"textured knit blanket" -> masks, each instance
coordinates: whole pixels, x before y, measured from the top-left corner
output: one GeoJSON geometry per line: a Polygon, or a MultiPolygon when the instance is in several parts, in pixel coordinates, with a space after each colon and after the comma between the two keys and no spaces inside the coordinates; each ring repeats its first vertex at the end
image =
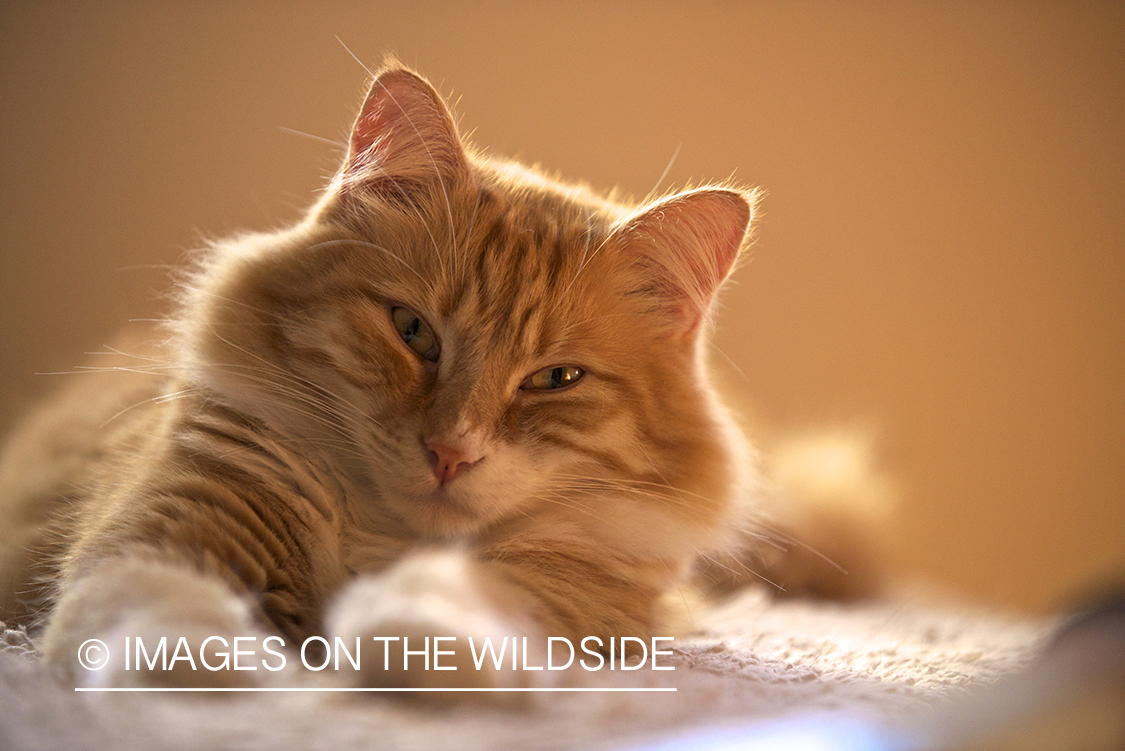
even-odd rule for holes
{"type": "Polygon", "coordinates": [[[819,602],[776,602],[750,589],[698,616],[692,638],[676,642],[660,663],[675,670],[589,671],[573,668],[556,675],[559,688],[612,689],[508,695],[462,695],[463,701],[436,704],[418,693],[406,699],[385,694],[331,693],[79,693],[57,681],[40,661],[32,643],[22,631],[6,630],[0,652],[0,749],[326,749],[575,749],[721,748],[705,740],[733,728],[753,734],[755,728],[776,728],[779,722],[833,722],[890,737],[986,685],[1017,673],[1035,656],[1049,634],[1047,623],[905,603],[848,606],[819,602]],[[620,689],[675,688],[661,692],[620,689]]]}

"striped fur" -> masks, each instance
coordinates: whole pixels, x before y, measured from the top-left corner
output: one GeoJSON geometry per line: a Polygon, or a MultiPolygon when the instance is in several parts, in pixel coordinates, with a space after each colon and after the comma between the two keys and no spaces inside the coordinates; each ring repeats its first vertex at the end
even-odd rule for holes
{"type": "Polygon", "coordinates": [[[2,564],[17,596],[47,581],[43,604],[11,595],[8,616],[44,614],[47,656],[70,669],[77,643],[108,633],[206,626],[230,634],[247,627],[296,639],[331,631],[377,632],[380,604],[408,569],[441,578],[451,555],[472,592],[448,596],[452,626],[469,617],[457,608],[488,609],[495,621],[553,636],[646,636],[667,627],[661,604],[682,582],[697,555],[721,549],[755,489],[753,458],[709,385],[701,357],[713,299],[745,242],[755,195],[728,187],[698,188],[639,207],[617,204],[514,164],[486,158],[465,146],[443,101],[423,79],[397,66],[378,75],[353,129],[348,156],[328,190],[300,224],[278,232],[240,236],[214,245],[185,279],[168,343],[145,365],[88,379],[27,425],[12,443],[0,477],[5,515],[22,520],[5,533],[2,564]],[[435,363],[422,358],[402,341],[389,312],[405,306],[429,325],[441,348],[435,363]],[[582,368],[583,377],[570,388],[544,392],[523,388],[532,373],[561,366],[582,368]],[[435,463],[448,453],[458,476],[445,479],[435,463]],[[182,588],[210,592],[187,604],[182,588]],[[85,411],[78,424],[67,415],[78,405],[85,411]]]}

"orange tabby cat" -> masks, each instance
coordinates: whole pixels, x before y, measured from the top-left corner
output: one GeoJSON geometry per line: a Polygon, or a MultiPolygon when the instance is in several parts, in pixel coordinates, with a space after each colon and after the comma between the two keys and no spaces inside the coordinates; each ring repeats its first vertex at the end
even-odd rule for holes
{"type": "MultiPolygon", "coordinates": [[[[186,279],[167,343],[149,359],[82,381],[12,437],[0,475],[3,524],[0,579],[10,585],[6,618],[42,616],[44,656],[80,682],[92,684],[242,682],[268,679],[264,671],[127,670],[119,654],[99,673],[78,667],[77,652],[86,639],[179,638],[199,650],[207,638],[280,634],[290,646],[307,637],[458,636],[601,637],[671,635],[666,606],[699,555],[722,550],[744,518],[757,488],[752,455],[710,386],[701,358],[715,295],[745,245],[756,194],[725,186],[697,188],[634,209],[473,151],[463,143],[447,107],[425,80],[393,65],[377,75],[351,133],[347,158],[323,197],[295,227],[229,239],[212,246],[186,279]]],[[[427,684],[454,680],[449,673],[384,671],[383,660],[372,660],[356,678],[363,683],[427,684]]],[[[496,669],[455,673],[456,681],[503,686],[525,678],[496,669]]]]}

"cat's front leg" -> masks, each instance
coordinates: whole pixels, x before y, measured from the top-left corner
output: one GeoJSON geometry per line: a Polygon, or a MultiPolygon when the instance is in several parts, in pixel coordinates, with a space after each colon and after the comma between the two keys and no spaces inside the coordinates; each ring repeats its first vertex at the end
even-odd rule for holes
{"type": "Polygon", "coordinates": [[[41,645],[46,660],[76,686],[88,687],[221,687],[261,685],[285,671],[292,661],[286,658],[280,638],[265,634],[254,619],[250,605],[219,579],[179,563],[150,557],[123,557],[104,560],[87,573],[64,583],[60,598],[49,619],[41,645]]]}
{"type": "Polygon", "coordinates": [[[427,689],[456,688],[515,688],[548,681],[544,671],[524,670],[525,665],[542,665],[545,636],[535,615],[533,599],[461,549],[415,552],[382,573],[362,575],[345,588],[329,612],[328,631],[350,647],[358,637],[362,652],[359,670],[344,662],[338,672],[343,682],[372,687],[427,689]]]}

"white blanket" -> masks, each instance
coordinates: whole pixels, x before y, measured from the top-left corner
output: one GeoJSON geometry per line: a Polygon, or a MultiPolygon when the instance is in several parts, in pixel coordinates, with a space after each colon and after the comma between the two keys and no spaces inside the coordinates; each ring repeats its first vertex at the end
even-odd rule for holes
{"type": "Polygon", "coordinates": [[[455,749],[459,751],[521,749],[700,748],[691,742],[723,728],[773,727],[784,718],[820,718],[884,732],[904,728],[951,699],[1019,670],[1038,650],[1049,631],[1047,623],[906,603],[849,606],[819,602],[774,602],[757,590],[748,590],[696,617],[697,634],[674,645],[674,655],[663,660],[674,671],[565,671],[559,685],[570,688],[610,688],[675,687],[675,692],[583,692],[520,694],[516,702],[500,706],[477,694],[453,707],[372,694],[310,693],[173,694],[167,693],[78,693],[55,680],[41,663],[23,632],[7,630],[0,648],[0,749],[152,749],[455,749]]]}

